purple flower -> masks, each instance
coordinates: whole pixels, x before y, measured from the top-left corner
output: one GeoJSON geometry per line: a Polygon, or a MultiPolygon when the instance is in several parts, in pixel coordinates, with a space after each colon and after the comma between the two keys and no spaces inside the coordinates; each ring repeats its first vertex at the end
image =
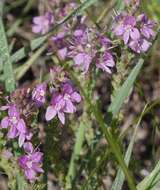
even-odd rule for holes
{"type": "Polygon", "coordinates": [[[65,39],[66,34],[65,32],[62,32],[58,33],[55,37],[54,35],[51,39],[53,43],[54,49],[54,51],[56,51],[60,60],[65,60],[65,59],[67,55],[68,50],[67,45],[67,43],[65,39]]]}
{"type": "Polygon", "coordinates": [[[38,105],[36,106],[40,106],[44,104],[46,100],[46,90],[47,86],[46,83],[41,83],[43,84],[38,84],[34,90],[33,89],[32,96],[32,100],[38,105]]]}
{"type": "Polygon", "coordinates": [[[74,113],[76,111],[76,107],[75,107],[74,103],[79,103],[81,101],[81,97],[73,88],[71,84],[67,83],[66,83],[62,85],[62,90],[59,94],[59,92],[54,92],[52,96],[51,104],[47,109],[46,114],[45,116],[47,121],[49,121],[55,117],[57,115],[62,124],[65,124],[65,113],[74,113]]]}
{"type": "Polygon", "coordinates": [[[111,41],[110,39],[105,36],[99,36],[99,40],[102,47],[106,50],[110,47],[111,47],[112,42],[111,41]]]}
{"type": "Polygon", "coordinates": [[[76,67],[82,68],[80,69],[85,72],[84,73],[84,74],[88,72],[90,64],[91,64],[92,60],[91,54],[90,56],[89,54],[82,52],[84,53],[79,53],[73,57],[74,62],[76,67]]]}
{"type": "Polygon", "coordinates": [[[42,162],[43,153],[39,151],[33,150],[33,147],[31,143],[29,142],[27,143],[25,143],[24,148],[27,154],[23,156],[22,156],[18,159],[20,167],[23,169],[26,177],[30,182],[34,182],[37,178],[37,173],[43,173],[43,169],[41,168],[42,162]]]}
{"type": "Polygon", "coordinates": [[[153,21],[148,19],[148,17],[144,14],[142,14],[138,16],[137,20],[141,22],[141,28],[140,30],[142,35],[148,39],[149,39],[155,36],[155,33],[153,29],[154,28],[156,23],[153,21]]]}
{"type": "Polygon", "coordinates": [[[16,105],[15,104],[11,104],[7,106],[5,106],[8,111],[8,116],[2,119],[1,124],[1,128],[9,128],[8,134],[7,135],[9,139],[13,139],[14,138],[19,137],[19,146],[21,147],[26,139],[29,140],[31,139],[31,135],[27,130],[26,125],[23,119],[21,117],[20,119],[20,114],[18,109],[16,105]]]}
{"type": "Polygon", "coordinates": [[[71,41],[70,40],[70,44],[69,48],[68,57],[73,59],[75,66],[81,69],[84,73],[84,74],[88,72],[89,67],[94,57],[96,52],[95,51],[94,47],[95,47],[92,40],[92,33],[94,33],[87,28],[84,27],[86,26],[80,26],[82,27],[74,31],[73,37],[71,41]]]}
{"type": "Polygon", "coordinates": [[[63,69],[63,68],[59,66],[55,66],[51,68],[50,69],[50,76],[51,80],[55,86],[58,82],[59,83],[65,82],[69,80],[66,75],[66,73],[63,69]]]}
{"type": "Polygon", "coordinates": [[[99,68],[108,73],[111,74],[112,72],[110,68],[114,67],[115,65],[114,59],[112,55],[109,51],[107,51],[103,54],[102,55],[98,60],[96,65],[98,69],[99,68]]]}
{"type": "Polygon", "coordinates": [[[129,44],[129,46],[134,52],[139,53],[144,53],[148,50],[151,45],[152,44],[143,38],[139,38],[141,39],[131,41],[129,44]]]}
{"type": "Polygon", "coordinates": [[[140,33],[138,29],[136,27],[136,18],[134,16],[130,16],[126,15],[128,16],[123,17],[123,19],[121,18],[118,24],[119,25],[115,27],[114,32],[116,36],[118,36],[122,37],[125,44],[128,44],[130,37],[132,40],[136,40],[140,38],[140,33]]]}
{"type": "Polygon", "coordinates": [[[34,33],[38,33],[42,34],[42,35],[47,33],[49,31],[51,26],[54,22],[54,18],[52,14],[53,13],[47,12],[46,11],[45,15],[39,16],[34,17],[33,19],[33,23],[32,30],[34,33]]]}

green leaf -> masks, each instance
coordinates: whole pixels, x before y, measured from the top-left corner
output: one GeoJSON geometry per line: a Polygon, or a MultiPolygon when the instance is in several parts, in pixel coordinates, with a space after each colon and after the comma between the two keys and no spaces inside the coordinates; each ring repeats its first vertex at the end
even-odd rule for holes
{"type": "Polygon", "coordinates": [[[75,176],[76,172],[76,161],[78,161],[80,153],[84,140],[84,136],[86,127],[87,127],[84,122],[81,122],[81,123],[76,134],[76,140],[74,148],[71,159],[69,167],[68,173],[66,177],[66,189],[71,189],[72,185],[72,182],[75,176]]]}
{"type": "Polygon", "coordinates": [[[26,190],[27,188],[27,184],[25,180],[24,181],[24,177],[23,177],[19,174],[17,174],[16,177],[16,190],[26,190]]]}
{"type": "Polygon", "coordinates": [[[68,70],[67,70],[70,74],[70,76],[72,79],[76,84],[78,86],[81,93],[84,97],[86,102],[89,106],[90,110],[93,114],[101,130],[104,134],[107,141],[111,148],[111,150],[116,158],[117,162],[118,162],[122,169],[125,174],[126,178],[128,182],[128,184],[131,190],[136,190],[136,188],[134,180],[131,173],[128,169],[124,161],[123,156],[121,152],[120,146],[119,145],[109,128],[109,126],[108,128],[106,122],[104,119],[102,114],[97,105],[92,103],[92,101],[88,95],[85,90],[81,85],[81,83],[77,78],[77,77],[73,71],[68,68],[68,70]]]}
{"type": "Polygon", "coordinates": [[[120,11],[124,10],[125,6],[125,2],[121,0],[117,0],[117,5],[116,6],[119,11],[120,11]]]}
{"type": "Polygon", "coordinates": [[[113,118],[117,115],[125,100],[129,95],[135,81],[143,65],[144,60],[142,59],[141,58],[133,69],[124,83],[117,92],[117,93],[110,106],[109,107],[108,112],[112,114],[113,118]]]}
{"type": "MultiPolygon", "coordinates": [[[[125,157],[124,159],[127,166],[129,165],[130,160],[133,148],[133,147],[135,140],[137,132],[139,126],[141,121],[146,109],[148,104],[146,104],[139,118],[136,126],[135,127],[133,135],[129,144],[128,148],[126,152],[125,157]]],[[[121,190],[125,179],[125,177],[123,172],[120,167],[117,173],[116,177],[113,183],[111,190],[121,190]]]]}
{"type": "Polygon", "coordinates": [[[1,3],[2,8],[1,6],[0,10],[1,8],[0,12],[0,16],[1,14],[0,19],[0,61],[3,68],[3,72],[5,81],[5,85],[6,91],[11,92],[15,89],[15,84],[14,75],[13,71],[12,64],[10,56],[9,51],[7,40],[4,28],[2,17],[2,11],[3,3],[2,5],[3,0],[1,3]]]}
{"type": "Polygon", "coordinates": [[[11,56],[11,59],[12,63],[15,63],[21,60],[27,56],[30,52],[36,50],[38,48],[46,41],[47,37],[48,36],[42,36],[44,37],[39,37],[31,41],[30,45],[22,48],[20,49],[11,56]]]}
{"type": "Polygon", "coordinates": [[[160,159],[157,164],[151,173],[146,177],[137,185],[137,189],[140,190],[155,190],[156,185],[160,182],[160,159]]]}
{"type": "Polygon", "coordinates": [[[15,72],[16,78],[16,80],[19,80],[27,71],[36,61],[37,59],[42,53],[46,48],[47,46],[47,44],[44,44],[43,46],[36,51],[26,63],[18,68],[17,69],[15,72]]]}

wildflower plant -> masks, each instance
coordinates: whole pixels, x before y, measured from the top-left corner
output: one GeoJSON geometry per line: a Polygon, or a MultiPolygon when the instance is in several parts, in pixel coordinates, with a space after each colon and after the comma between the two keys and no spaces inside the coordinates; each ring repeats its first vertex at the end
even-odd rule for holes
{"type": "MultiPolygon", "coordinates": [[[[142,1],[126,0],[113,6],[108,15],[108,7],[103,10],[101,14],[92,12],[92,8],[96,10],[95,3],[103,8],[103,2],[94,0],[74,1],[47,0],[38,2],[38,6],[29,0],[22,13],[27,15],[33,7],[40,12],[34,15],[30,24],[30,33],[33,39],[29,45],[24,47],[13,54],[9,53],[14,49],[14,41],[10,46],[7,41],[7,35],[16,31],[5,32],[2,16],[10,5],[4,2],[0,2],[0,39],[0,67],[0,79],[2,83],[2,93],[0,92],[0,138],[0,146],[1,152],[0,165],[8,176],[10,189],[48,189],[50,172],[60,189],[101,189],[103,182],[103,176],[107,175],[109,165],[115,172],[110,189],[115,190],[121,190],[125,179],[130,190],[148,190],[152,184],[153,174],[157,185],[155,172],[159,165],[145,178],[139,183],[135,177],[135,173],[128,167],[139,124],[146,113],[148,102],[139,118],[124,158],[125,150],[119,127],[122,123],[124,113],[122,107],[133,89],[134,83],[142,67],[148,53],[159,37],[158,23],[141,10],[142,1]],[[96,89],[102,75],[106,79],[101,86],[101,90],[107,84],[111,84],[113,88],[107,91],[109,104],[104,104],[103,95],[96,89]],[[106,16],[113,18],[111,23],[107,21],[106,16]],[[16,169],[17,178],[15,177],[12,169],[16,169]],[[23,57],[27,59],[26,63],[22,63],[23,57]],[[36,73],[32,82],[33,70],[36,73]],[[2,164],[6,164],[6,168],[2,164]]],[[[24,31],[24,38],[28,38],[24,31]]]]}

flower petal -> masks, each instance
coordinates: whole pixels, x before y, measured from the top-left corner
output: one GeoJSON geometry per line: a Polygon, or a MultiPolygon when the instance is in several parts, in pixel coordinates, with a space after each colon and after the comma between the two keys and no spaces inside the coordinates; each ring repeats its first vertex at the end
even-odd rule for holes
{"type": "Polygon", "coordinates": [[[8,128],[9,123],[9,119],[10,118],[6,117],[2,119],[1,122],[1,127],[4,128],[8,128]]]}
{"type": "Polygon", "coordinates": [[[49,106],[46,111],[45,117],[47,121],[49,121],[55,117],[57,113],[55,109],[54,110],[53,106],[49,106]]]}
{"type": "Polygon", "coordinates": [[[18,143],[21,148],[24,143],[25,139],[25,134],[21,133],[19,137],[18,142],[18,143]]]}
{"type": "Polygon", "coordinates": [[[63,125],[65,124],[65,116],[63,112],[58,112],[58,117],[63,125]]]}
{"type": "Polygon", "coordinates": [[[33,146],[31,142],[28,142],[24,143],[23,147],[25,151],[25,152],[30,153],[34,152],[33,151],[33,146]]]}
{"type": "Polygon", "coordinates": [[[26,125],[23,119],[20,119],[17,125],[17,128],[20,133],[25,133],[26,131],[26,125]]]}
{"type": "Polygon", "coordinates": [[[9,139],[10,137],[11,139],[17,137],[18,136],[18,132],[16,127],[15,126],[11,126],[9,130],[7,135],[9,139]]]}

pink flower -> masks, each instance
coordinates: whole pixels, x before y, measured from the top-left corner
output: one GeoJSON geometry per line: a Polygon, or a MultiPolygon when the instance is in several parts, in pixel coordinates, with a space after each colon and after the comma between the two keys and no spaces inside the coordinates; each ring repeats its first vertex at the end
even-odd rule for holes
{"type": "Polygon", "coordinates": [[[153,20],[149,20],[147,16],[144,14],[142,14],[138,16],[137,20],[140,21],[141,26],[140,30],[142,35],[146,38],[149,39],[155,36],[155,33],[153,29],[154,28],[156,24],[153,20]]]}
{"type": "MultiPolygon", "coordinates": [[[[18,109],[16,105],[15,104],[11,104],[7,106],[5,106],[5,109],[8,109],[8,116],[4,117],[1,121],[1,128],[9,128],[8,134],[7,135],[9,139],[13,139],[14,138],[19,137],[19,146],[21,147],[27,138],[27,140],[30,140],[32,135],[29,133],[26,127],[26,125],[23,119],[21,117],[20,119],[20,114],[18,109]]],[[[4,108],[3,106],[2,109],[4,108]]]]}
{"type": "Polygon", "coordinates": [[[51,39],[53,43],[54,49],[52,50],[56,51],[60,60],[65,60],[68,52],[67,43],[66,39],[65,38],[66,34],[65,32],[61,32],[57,34],[58,35],[52,37],[51,39]]]}
{"type": "Polygon", "coordinates": [[[20,167],[23,169],[26,177],[30,182],[34,182],[37,178],[37,173],[43,173],[43,169],[41,168],[42,162],[43,153],[39,151],[33,150],[33,147],[31,143],[29,142],[28,142],[24,144],[24,148],[27,154],[23,156],[22,156],[18,159],[20,167]]]}
{"type": "Polygon", "coordinates": [[[32,30],[34,33],[38,33],[43,35],[47,33],[48,32],[49,32],[51,26],[54,22],[54,18],[52,14],[53,13],[48,12],[46,13],[44,14],[46,15],[38,16],[34,17],[33,19],[33,23],[32,30]]]}
{"type": "Polygon", "coordinates": [[[141,39],[131,41],[129,44],[129,46],[134,52],[139,53],[144,53],[148,50],[151,45],[152,44],[143,38],[139,38],[141,39]]]}
{"type": "Polygon", "coordinates": [[[89,30],[86,26],[82,25],[79,29],[77,29],[74,31],[72,40],[70,41],[70,45],[68,48],[68,57],[73,59],[74,63],[74,65],[84,72],[84,74],[88,72],[90,64],[91,64],[94,57],[96,53],[94,44],[93,43],[92,39],[94,32],[89,30]]]}
{"type": "Polygon", "coordinates": [[[115,66],[115,64],[112,54],[108,51],[106,51],[98,60],[96,65],[97,67],[98,68],[99,68],[106,72],[110,74],[112,73],[111,68],[115,66]]]}
{"type": "Polygon", "coordinates": [[[117,26],[114,28],[114,32],[116,36],[118,36],[122,37],[125,44],[128,44],[130,37],[132,40],[136,40],[140,38],[140,33],[138,29],[136,27],[136,18],[133,16],[127,16],[129,15],[125,16],[121,18],[120,19],[117,26]]]}
{"type": "Polygon", "coordinates": [[[62,89],[61,92],[53,92],[51,103],[50,107],[49,105],[46,111],[46,115],[45,116],[47,121],[49,121],[53,119],[57,114],[58,116],[58,117],[62,124],[65,124],[65,113],[74,113],[76,110],[75,103],[79,103],[81,101],[81,97],[73,88],[71,84],[67,83],[66,83],[62,85],[62,89]]]}
{"type": "Polygon", "coordinates": [[[41,83],[43,84],[38,84],[34,90],[33,89],[32,96],[32,100],[38,105],[36,106],[40,106],[44,104],[46,100],[46,90],[47,86],[46,83],[41,83]]]}

